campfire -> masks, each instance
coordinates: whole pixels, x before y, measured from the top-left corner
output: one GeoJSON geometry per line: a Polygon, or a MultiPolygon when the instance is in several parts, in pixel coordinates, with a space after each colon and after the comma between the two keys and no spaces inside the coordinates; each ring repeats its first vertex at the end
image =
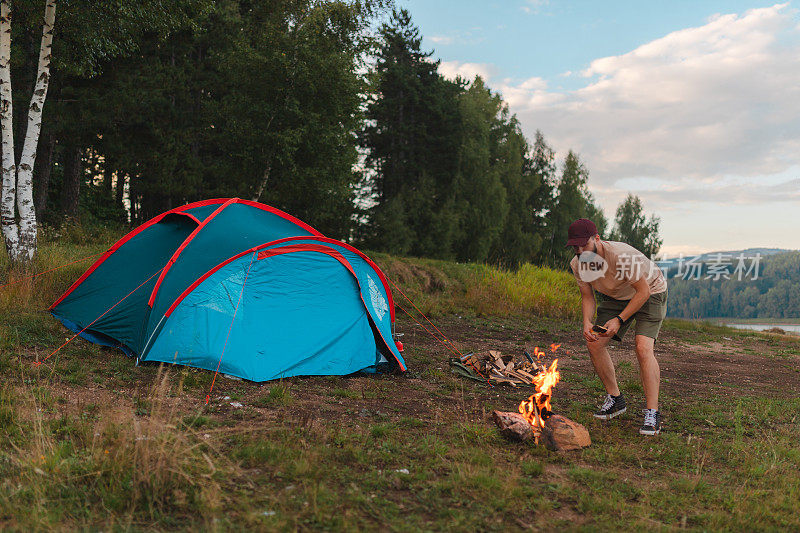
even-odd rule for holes
{"type": "Polygon", "coordinates": [[[553,387],[560,381],[560,373],[558,370],[558,359],[555,359],[547,369],[533,377],[533,381],[536,391],[528,399],[521,402],[518,408],[519,412],[528,422],[534,428],[534,432],[541,433],[545,421],[552,413],[552,408],[550,400],[553,387]]]}
{"type": "MultiPolygon", "coordinates": [[[[533,377],[532,382],[536,391],[518,405],[518,413],[497,411],[493,411],[493,417],[502,434],[514,440],[528,441],[532,440],[537,444],[543,435],[547,448],[555,450],[570,450],[583,448],[590,444],[589,434],[585,427],[565,417],[553,413],[551,402],[553,389],[560,380],[561,376],[558,366],[558,359],[554,359],[549,367],[545,364],[533,377]]],[[[533,351],[539,361],[544,353],[537,348],[533,351]]],[[[550,347],[555,352],[559,345],[554,344],[550,347]]]]}

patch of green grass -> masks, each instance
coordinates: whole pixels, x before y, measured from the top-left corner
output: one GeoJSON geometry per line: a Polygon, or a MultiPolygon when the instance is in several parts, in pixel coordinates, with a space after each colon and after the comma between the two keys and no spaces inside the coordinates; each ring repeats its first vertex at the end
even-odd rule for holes
{"type": "Polygon", "coordinates": [[[185,367],[181,367],[181,377],[184,388],[191,390],[201,390],[206,391],[210,388],[213,377],[213,373],[200,369],[185,367]]]}
{"type": "Polygon", "coordinates": [[[151,406],[150,402],[146,398],[140,397],[136,397],[134,401],[134,413],[138,416],[148,416],[151,410],[151,406]]]}
{"type": "Polygon", "coordinates": [[[252,403],[256,407],[270,407],[285,406],[291,404],[292,400],[291,391],[287,385],[280,383],[272,386],[267,394],[267,395],[256,398],[252,403]]]}
{"type": "Polygon", "coordinates": [[[604,393],[605,391],[602,383],[596,375],[592,374],[579,374],[567,369],[563,368],[559,371],[561,372],[561,380],[569,383],[585,391],[590,392],[592,396],[604,393]]]}
{"type": "Polygon", "coordinates": [[[450,313],[469,314],[475,316],[492,316],[539,315],[563,318],[577,319],[580,314],[580,296],[575,288],[573,276],[567,272],[524,264],[515,272],[481,264],[461,264],[437,260],[397,257],[379,253],[370,253],[389,278],[402,286],[404,291],[426,315],[433,316],[450,313]]]}
{"type": "Polygon", "coordinates": [[[233,446],[233,458],[241,462],[243,466],[248,467],[263,466],[273,464],[277,464],[292,457],[298,455],[290,449],[286,447],[282,442],[267,440],[254,440],[241,445],[233,446]]]}
{"type": "Polygon", "coordinates": [[[211,417],[202,415],[198,413],[191,415],[184,416],[182,421],[184,426],[190,428],[198,429],[199,428],[211,428],[216,427],[220,424],[216,420],[211,417]]]}
{"type": "Polygon", "coordinates": [[[9,386],[0,387],[0,432],[10,432],[15,429],[16,416],[15,399],[9,386]]]}
{"type": "Polygon", "coordinates": [[[380,423],[378,424],[374,424],[370,429],[370,436],[374,439],[382,439],[386,437],[391,434],[394,429],[394,425],[390,423],[380,423]]]}
{"type": "Polygon", "coordinates": [[[401,427],[412,429],[413,428],[419,428],[425,426],[425,422],[419,419],[411,417],[403,417],[399,419],[398,424],[401,427]]]}
{"type": "Polygon", "coordinates": [[[629,372],[633,370],[633,366],[631,362],[629,361],[620,361],[616,366],[617,372],[629,372]]]}
{"type": "Polygon", "coordinates": [[[530,460],[526,460],[521,463],[521,470],[524,475],[532,477],[539,477],[544,473],[544,469],[542,461],[530,460]]]}
{"type": "Polygon", "coordinates": [[[703,333],[718,336],[753,337],[753,332],[720,325],[712,321],[706,320],[667,319],[666,319],[663,324],[663,328],[677,332],[703,333]]]}
{"type": "Polygon", "coordinates": [[[68,383],[76,385],[83,385],[87,380],[87,370],[85,362],[73,360],[61,365],[61,376],[68,383]]]}
{"type": "Polygon", "coordinates": [[[639,380],[631,379],[620,380],[619,386],[621,391],[627,394],[632,395],[643,395],[643,388],[641,383],[639,380]]]}
{"type": "Polygon", "coordinates": [[[357,399],[361,398],[361,392],[353,389],[335,388],[331,393],[333,396],[342,398],[357,399]]]}

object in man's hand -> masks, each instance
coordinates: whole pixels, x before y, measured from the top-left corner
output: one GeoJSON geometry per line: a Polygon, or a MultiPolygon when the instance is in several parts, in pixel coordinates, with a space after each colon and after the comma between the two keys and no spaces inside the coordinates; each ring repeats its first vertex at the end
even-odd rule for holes
{"type": "Polygon", "coordinates": [[[607,333],[608,329],[604,327],[599,325],[593,325],[592,330],[598,333],[602,333],[603,334],[607,333]]]}

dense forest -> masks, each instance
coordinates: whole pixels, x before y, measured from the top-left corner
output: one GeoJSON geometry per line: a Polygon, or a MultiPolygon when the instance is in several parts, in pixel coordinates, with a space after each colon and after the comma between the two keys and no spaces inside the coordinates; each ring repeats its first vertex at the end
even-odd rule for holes
{"type": "Polygon", "coordinates": [[[734,317],[739,318],[800,318],[800,252],[786,252],[759,258],[745,258],[743,273],[736,272],[739,262],[737,256],[724,258],[726,264],[716,272],[709,271],[709,267],[723,264],[718,261],[703,263],[695,272],[685,267],[680,274],[675,267],[668,270],[669,292],[668,316],[686,318],[734,317]]]}
{"type": "MultiPolygon", "coordinates": [[[[205,198],[235,196],[258,200],[292,213],[330,236],[394,253],[470,261],[485,261],[512,267],[526,261],[559,265],[569,256],[562,243],[567,224],[581,216],[592,217],[603,230],[607,224],[588,189],[588,171],[576,152],[557,156],[539,131],[529,140],[501,97],[480,78],[448,80],[439,71],[439,62],[421,47],[421,36],[406,10],[396,11],[388,1],[311,1],[184,0],[177,2],[114,3],[71,2],[58,6],[52,48],[52,62],[32,182],[38,224],[113,222],[136,225],[174,206],[205,198]],[[94,35],[79,28],[81,19],[92,19],[94,35]]],[[[42,29],[39,2],[15,2],[11,44],[11,71],[15,110],[25,110],[33,88],[42,29]]],[[[24,113],[14,116],[15,137],[24,137],[24,113]]]]}

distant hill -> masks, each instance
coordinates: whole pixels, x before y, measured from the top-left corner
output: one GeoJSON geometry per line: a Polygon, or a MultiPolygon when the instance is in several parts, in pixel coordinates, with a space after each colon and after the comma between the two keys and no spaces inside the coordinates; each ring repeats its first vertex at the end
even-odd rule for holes
{"type": "MultiPolygon", "coordinates": [[[[797,250],[774,248],[748,248],[748,249],[729,251],[718,251],[699,254],[699,261],[706,262],[719,255],[717,254],[728,255],[735,258],[742,254],[746,257],[753,256],[759,254],[763,257],[782,253],[791,252],[797,250]]],[[[679,257],[664,259],[658,261],[660,266],[670,268],[678,263],[679,257]]],[[[684,261],[697,255],[687,254],[683,256],[684,261]]]]}
{"type": "MultiPolygon", "coordinates": [[[[695,272],[687,268],[687,263],[680,265],[676,258],[671,265],[660,261],[658,266],[666,267],[669,290],[668,316],[686,318],[728,317],[733,318],[800,318],[800,251],[795,251],[765,248],[753,248],[743,250],[704,254],[694,262],[701,265],[695,272]],[[745,257],[743,265],[748,271],[736,273],[740,253],[745,257]],[[717,261],[720,253],[724,261],[717,261]]],[[[683,257],[685,262],[692,257],[683,257]]]]}

